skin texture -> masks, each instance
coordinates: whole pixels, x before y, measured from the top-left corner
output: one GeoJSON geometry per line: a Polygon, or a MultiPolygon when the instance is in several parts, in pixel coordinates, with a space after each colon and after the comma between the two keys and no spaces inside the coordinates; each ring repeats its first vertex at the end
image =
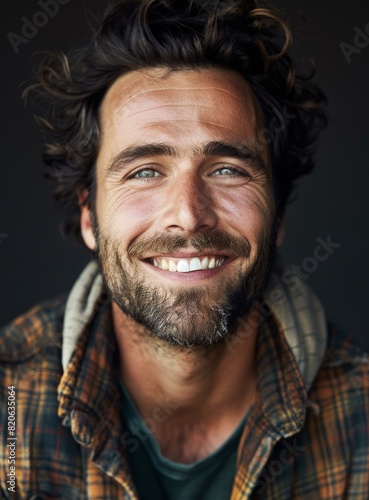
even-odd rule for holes
{"type": "Polygon", "coordinates": [[[81,207],[81,228],[86,245],[97,252],[106,284],[113,297],[112,311],[115,334],[120,348],[122,377],[143,417],[151,417],[158,403],[169,402],[175,409],[164,422],[157,422],[152,432],[160,444],[163,454],[172,459],[186,463],[202,458],[217,448],[232,432],[256,396],[254,360],[256,330],[236,350],[229,349],[222,339],[236,329],[236,317],[247,317],[253,310],[253,302],[260,294],[267,276],[276,238],[275,209],[271,170],[267,148],[256,140],[263,125],[259,106],[246,81],[236,73],[227,70],[211,69],[170,72],[161,68],[129,73],[116,80],[107,92],[100,109],[101,141],[97,161],[97,188],[95,221],[86,205],[81,207]],[[224,265],[218,269],[185,273],[173,273],[155,268],[150,259],[157,256],[188,257],[215,255],[227,257],[224,265]],[[215,141],[241,149],[248,157],[237,155],[229,150],[209,148],[215,141]],[[164,145],[161,150],[138,155],[137,146],[164,145]],[[152,323],[144,324],[146,316],[152,317],[152,323]]]}

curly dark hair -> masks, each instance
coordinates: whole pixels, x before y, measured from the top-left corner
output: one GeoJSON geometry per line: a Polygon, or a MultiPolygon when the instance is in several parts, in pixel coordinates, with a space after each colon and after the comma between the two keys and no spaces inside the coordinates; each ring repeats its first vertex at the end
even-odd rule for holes
{"type": "Polygon", "coordinates": [[[28,87],[24,94],[35,91],[44,110],[44,116],[38,116],[38,121],[48,138],[45,147],[44,160],[48,168],[47,176],[55,181],[54,196],[64,210],[62,224],[63,232],[83,244],[80,228],[78,195],[86,188],[89,194],[85,201],[94,212],[95,196],[95,160],[99,144],[99,107],[108,88],[121,75],[130,71],[156,67],[164,67],[173,70],[219,67],[236,70],[246,79],[257,97],[264,115],[263,139],[270,144],[278,216],[282,215],[297,178],[311,171],[314,166],[313,156],[317,137],[327,122],[324,109],[325,95],[311,80],[312,75],[299,75],[289,53],[292,37],[290,27],[277,10],[261,7],[253,0],[119,0],[110,5],[103,18],[101,24],[89,45],[66,56],[60,53],[47,56],[36,71],[34,83],[28,87]]]}

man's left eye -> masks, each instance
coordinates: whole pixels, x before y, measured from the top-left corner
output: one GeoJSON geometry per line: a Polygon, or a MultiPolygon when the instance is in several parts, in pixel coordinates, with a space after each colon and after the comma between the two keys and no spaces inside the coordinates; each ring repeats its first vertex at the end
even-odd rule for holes
{"type": "Polygon", "coordinates": [[[214,172],[214,175],[226,175],[224,176],[233,175],[243,175],[243,173],[238,170],[234,168],[228,167],[223,167],[214,172]]]}

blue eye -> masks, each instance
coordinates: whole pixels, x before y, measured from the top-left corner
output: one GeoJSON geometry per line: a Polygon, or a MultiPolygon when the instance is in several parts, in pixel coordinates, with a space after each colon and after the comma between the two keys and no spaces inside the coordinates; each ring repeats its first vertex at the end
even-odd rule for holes
{"type": "Polygon", "coordinates": [[[137,172],[136,173],[133,177],[138,178],[151,178],[159,176],[159,173],[153,169],[144,169],[137,172]]]}
{"type": "Polygon", "coordinates": [[[228,167],[224,167],[218,170],[213,174],[218,175],[233,175],[235,173],[240,173],[234,169],[228,167]]]}

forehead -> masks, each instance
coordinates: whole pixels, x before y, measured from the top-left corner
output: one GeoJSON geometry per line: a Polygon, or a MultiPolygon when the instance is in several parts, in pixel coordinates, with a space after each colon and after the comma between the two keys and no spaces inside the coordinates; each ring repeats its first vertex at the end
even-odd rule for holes
{"type": "Polygon", "coordinates": [[[103,136],[108,130],[110,134],[125,125],[129,127],[130,134],[137,130],[153,135],[162,133],[170,126],[201,124],[216,135],[218,131],[225,138],[236,140],[242,138],[234,136],[241,135],[253,136],[262,125],[262,113],[258,102],[246,80],[236,72],[222,69],[183,70],[173,71],[162,68],[130,72],[118,78],[107,91],[100,109],[100,120],[103,136]]]}

